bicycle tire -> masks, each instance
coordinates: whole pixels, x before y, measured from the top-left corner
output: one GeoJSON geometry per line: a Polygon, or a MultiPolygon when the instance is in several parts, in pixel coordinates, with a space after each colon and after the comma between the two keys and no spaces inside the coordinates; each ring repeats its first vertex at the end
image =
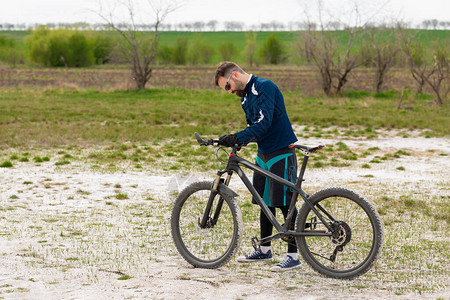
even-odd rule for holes
{"type": "Polygon", "coordinates": [[[213,208],[210,216],[214,214],[214,210],[217,202],[220,197],[224,199],[220,214],[216,224],[212,227],[204,229],[200,228],[199,221],[202,217],[212,189],[212,182],[195,182],[184,189],[177,197],[174,204],[171,217],[171,229],[173,240],[179,253],[189,263],[195,267],[213,269],[221,267],[229,261],[236,252],[240,245],[243,234],[243,226],[242,215],[234,197],[219,194],[215,195],[213,208]]]}
{"type": "MultiPolygon", "coordinates": [[[[368,271],[380,255],[383,243],[383,230],[381,220],[374,206],[367,200],[350,190],[343,188],[334,187],[318,191],[309,198],[311,202],[323,215],[328,224],[331,219],[319,210],[318,204],[325,208],[336,221],[341,221],[338,225],[339,233],[334,237],[300,236],[296,238],[296,242],[303,259],[316,271],[326,276],[341,279],[351,279],[361,275],[368,271]],[[343,246],[342,252],[338,250],[338,246],[343,246]],[[332,254],[336,255],[333,263],[332,254]]],[[[296,231],[320,230],[329,231],[319,220],[305,201],[296,219],[296,231]]]]}

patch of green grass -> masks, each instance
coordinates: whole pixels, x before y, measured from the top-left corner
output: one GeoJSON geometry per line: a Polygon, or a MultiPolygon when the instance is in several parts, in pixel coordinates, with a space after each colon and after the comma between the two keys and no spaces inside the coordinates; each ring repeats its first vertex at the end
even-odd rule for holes
{"type": "Polygon", "coordinates": [[[12,165],[11,161],[4,161],[4,162],[0,164],[0,168],[9,168],[13,167],[13,163],[12,165]]]}
{"type": "Polygon", "coordinates": [[[119,200],[122,200],[129,199],[128,195],[124,193],[117,193],[114,197],[119,200]]]}
{"type": "Polygon", "coordinates": [[[345,143],[341,142],[336,143],[337,147],[338,145],[338,150],[344,150],[348,149],[348,147],[345,143]]]}
{"type": "Polygon", "coordinates": [[[39,163],[43,162],[43,159],[41,157],[37,156],[33,158],[34,162],[39,163]]]}

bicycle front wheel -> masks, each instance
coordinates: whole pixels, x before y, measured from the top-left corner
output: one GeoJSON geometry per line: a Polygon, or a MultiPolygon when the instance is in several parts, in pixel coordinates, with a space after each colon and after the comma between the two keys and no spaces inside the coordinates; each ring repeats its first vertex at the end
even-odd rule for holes
{"type": "MultiPolygon", "coordinates": [[[[369,270],[381,252],[383,241],[383,232],[380,218],[372,204],[352,191],[342,188],[329,188],[313,194],[310,198],[311,202],[324,218],[326,223],[333,228],[334,236],[300,236],[296,238],[297,245],[304,260],[315,270],[324,275],[335,278],[350,279],[363,274],[369,270]]],[[[331,232],[316,216],[308,204],[304,203],[296,220],[296,231],[314,231],[331,232]]]]}
{"type": "Polygon", "coordinates": [[[190,185],[183,190],[176,199],[173,207],[171,219],[171,229],[174,242],[179,252],[185,260],[195,267],[206,268],[217,268],[228,262],[238,249],[243,235],[243,224],[241,212],[234,198],[232,197],[224,197],[218,193],[215,195],[212,207],[207,220],[206,226],[199,226],[204,215],[206,207],[212,191],[212,182],[197,182],[190,185]],[[219,210],[217,221],[213,219],[218,208],[219,210]]]}

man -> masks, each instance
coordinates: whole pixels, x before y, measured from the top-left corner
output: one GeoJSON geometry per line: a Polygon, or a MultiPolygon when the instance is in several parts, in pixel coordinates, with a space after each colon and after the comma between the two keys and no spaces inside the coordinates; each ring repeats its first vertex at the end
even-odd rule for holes
{"type": "MultiPolygon", "coordinates": [[[[297,141],[285,108],[283,96],[277,86],[269,80],[257,77],[244,71],[236,64],[232,62],[223,62],[218,66],[215,76],[215,84],[230,94],[234,94],[241,98],[241,104],[245,114],[248,127],[234,134],[223,135],[219,139],[219,144],[230,147],[236,144],[244,143],[256,138],[258,145],[258,151],[256,162],[259,166],[274,173],[283,178],[295,183],[297,171],[297,160],[294,149],[287,147],[297,141]]],[[[253,184],[260,195],[273,213],[275,214],[276,208],[280,208],[286,220],[292,192],[291,190],[255,172],[253,176],[253,184]]],[[[288,252],[284,260],[270,270],[274,271],[287,271],[300,266],[295,242],[290,242],[288,246],[288,252]]],[[[261,245],[261,247],[250,254],[238,258],[238,262],[252,262],[272,260],[271,244],[269,242],[261,245]]],[[[273,226],[261,209],[260,219],[261,238],[272,235],[273,226]]],[[[293,226],[298,210],[295,210],[291,226],[293,226]]],[[[253,204],[257,202],[253,199],[253,204]]]]}

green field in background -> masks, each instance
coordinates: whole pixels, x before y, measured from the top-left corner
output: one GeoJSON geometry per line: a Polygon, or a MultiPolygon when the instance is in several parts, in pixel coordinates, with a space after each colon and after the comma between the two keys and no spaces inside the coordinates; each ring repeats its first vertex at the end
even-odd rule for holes
{"type": "MultiPolygon", "coordinates": [[[[194,131],[214,136],[238,131],[246,127],[239,99],[218,90],[210,91],[176,89],[161,89],[105,92],[93,91],[52,90],[34,91],[0,91],[0,142],[3,147],[26,147],[30,145],[44,146],[77,144],[81,141],[86,144],[99,145],[126,141],[137,142],[148,142],[156,139],[191,138],[194,131]]],[[[294,124],[318,128],[317,135],[335,126],[348,128],[350,136],[376,137],[376,131],[382,129],[404,129],[406,136],[409,129],[426,129],[429,136],[450,134],[450,105],[441,106],[429,105],[430,98],[422,99],[416,97],[410,100],[408,109],[397,109],[399,96],[396,92],[380,94],[349,92],[346,96],[339,98],[304,98],[298,92],[284,93],[288,114],[294,124]]]]}

